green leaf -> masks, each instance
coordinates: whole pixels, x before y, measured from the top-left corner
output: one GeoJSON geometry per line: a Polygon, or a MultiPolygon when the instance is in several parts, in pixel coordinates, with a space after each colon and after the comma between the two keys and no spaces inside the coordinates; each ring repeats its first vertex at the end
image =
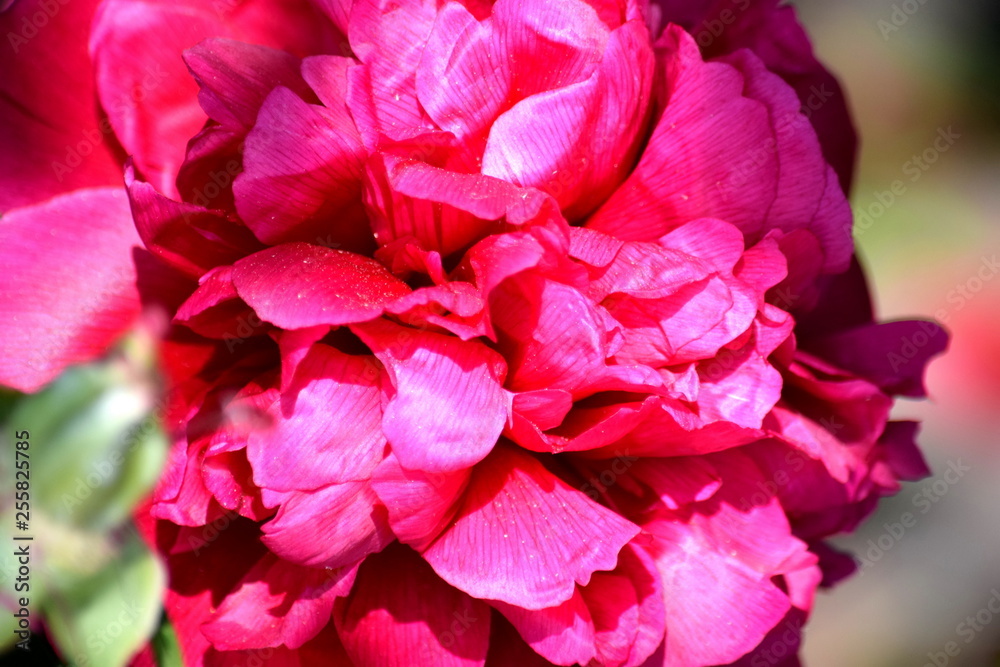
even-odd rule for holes
{"type": "Polygon", "coordinates": [[[142,648],[155,629],[161,614],[165,575],[163,567],[133,530],[125,534],[116,557],[98,572],[86,578],[64,581],[50,589],[42,608],[51,636],[73,667],[124,667],[135,653],[142,648]]]}
{"type": "Polygon", "coordinates": [[[184,667],[181,650],[174,628],[164,614],[156,634],[152,640],[157,667],[184,667]]]}

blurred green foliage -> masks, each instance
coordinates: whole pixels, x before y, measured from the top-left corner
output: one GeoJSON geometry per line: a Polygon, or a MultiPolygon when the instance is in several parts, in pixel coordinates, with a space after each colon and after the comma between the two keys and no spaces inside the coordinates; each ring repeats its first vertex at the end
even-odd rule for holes
{"type": "Polygon", "coordinates": [[[161,562],[146,546],[130,519],[137,503],[148,493],[162,471],[167,449],[166,438],[158,426],[153,352],[149,340],[135,333],[102,361],[71,368],[37,394],[21,396],[5,390],[0,396],[0,543],[0,581],[3,585],[3,604],[11,609],[0,616],[0,650],[24,651],[13,646],[24,638],[16,613],[26,600],[33,635],[45,629],[49,639],[69,664],[82,667],[120,667],[149,641],[161,618],[165,575],[161,562]],[[29,557],[17,557],[16,549],[28,549],[29,557]],[[23,515],[25,498],[30,508],[23,515]],[[30,574],[24,576],[25,559],[30,574]]]}

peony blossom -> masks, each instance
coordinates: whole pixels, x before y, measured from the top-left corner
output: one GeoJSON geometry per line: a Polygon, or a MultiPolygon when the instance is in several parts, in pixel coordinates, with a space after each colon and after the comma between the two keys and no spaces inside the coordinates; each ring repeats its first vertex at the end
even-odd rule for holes
{"type": "Polygon", "coordinates": [[[159,348],[169,390],[162,418],[173,442],[168,464],[140,521],[170,568],[167,610],[189,665],[536,665],[636,666],[793,665],[815,592],[851,573],[853,562],[824,541],[855,526],[904,481],[927,475],[912,422],[890,421],[893,396],[923,396],[923,365],[945,347],[945,333],[930,321],[876,323],[851,236],[850,185],[856,143],[840,87],[814,58],[792,10],[772,0],[689,2],[630,0],[228,0],[218,3],[117,0],[60,4],[19,0],[0,19],[12,48],[3,52],[0,252],[4,266],[0,382],[30,392],[71,364],[98,356],[146,311],[170,317],[159,348]],[[27,38],[38,11],[49,18],[27,38]]]}

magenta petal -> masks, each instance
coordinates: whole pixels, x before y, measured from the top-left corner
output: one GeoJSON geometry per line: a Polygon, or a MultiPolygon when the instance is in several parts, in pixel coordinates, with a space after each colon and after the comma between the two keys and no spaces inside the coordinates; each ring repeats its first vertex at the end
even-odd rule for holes
{"type": "Polygon", "coordinates": [[[388,403],[385,408],[382,428],[396,457],[404,467],[431,472],[445,472],[469,467],[486,457],[493,448],[510,413],[511,397],[501,386],[506,368],[502,358],[483,344],[434,333],[418,332],[383,320],[366,325],[353,327],[384,365],[390,383],[388,403]]]}
{"type": "Polygon", "coordinates": [[[801,112],[801,102],[793,90],[775,74],[768,71],[760,60],[746,51],[741,51],[726,59],[744,74],[746,96],[764,103],[768,108],[774,140],[774,151],[779,157],[780,164],[777,175],[774,197],[764,222],[765,228],[789,231],[806,226],[819,240],[825,254],[824,273],[836,273],[846,269],[853,250],[853,240],[851,236],[852,215],[834,169],[825,163],[819,141],[806,115],[801,112]]]}
{"type": "Polygon", "coordinates": [[[885,430],[880,438],[880,444],[884,447],[886,460],[893,472],[898,478],[910,481],[922,479],[930,475],[931,471],[917,445],[915,440],[919,427],[919,423],[906,421],[894,421],[886,424],[885,430]]]}
{"type": "Polygon", "coordinates": [[[255,429],[248,437],[247,455],[254,470],[254,480],[260,487],[279,491],[310,490],[333,484],[367,479],[382,459],[386,441],[381,429],[382,418],[379,366],[372,357],[346,355],[327,345],[312,345],[297,365],[293,376],[269,411],[272,421],[270,428],[255,429]]]}
{"type": "Polygon", "coordinates": [[[899,321],[879,324],[870,324],[850,329],[810,342],[806,347],[825,359],[846,370],[868,379],[880,387],[886,393],[914,397],[926,396],[923,380],[925,367],[931,358],[943,352],[948,344],[948,336],[940,326],[930,321],[899,321]]]}
{"type": "Polygon", "coordinates": [[[549,389],[577,392],[605,374],[607,360],[610,354],[611,327],[616,325],[604,311],[571,286],[552,280],[528,275],[505,281],[493,294],[491,300],[491,320],[499,335],[500,348],[511,364],[509,386],[514,391],[549,389]]]}
{"type": "Polygon", "coordinates": [[[534,457],[512,447],[500,446],[484,464],[476,467],[453,525],[424,552],[424,556],[442,578],[477,598],[496,600],[527,609],[542,609],[558,605],[572,598],[577,583],[586,584],[594,571],[612,569],[618,558],[618,553],[638,532],[638,527],[553,476],[534,457]]]}
{"type": "Polygon", "coordinates": [[[201,87],[198,97],[201,106],[211,119],[231,129],[249,131],[255,123],[258,113],[268,94],[278,86],[289,88],[303,98],[307,98],[311,92],[300,74],[300,60],[286,52],[230,39],[210,38],[184,52],[184,60],[201,87]]]}
{"type": "Polygon", "coordinates": [[[380,153],[369,160],[366,171],[365,206],[371,220],[372,230],[381,245],[413,237],[426,250],[438,252],[446,256],[467,246],[499,228],[497,221],[504,217],[509,223],[518,224],[536,218],[552,200],[548,196],[534,189],[526,189],[486,175],[461,173],[380,153]]]}
{"type": "Polygon", "coordinates": [[[447,667],[483,667],[489,645],[491,619],[489,607],[445,583],[409,548],[396,545],[365,560],[359,570],[356,582],[350,596],[337,602],[334,615],[337,630],[348,653],[355,662],[366,667],[397,667],[424,665],[447,667]]]}
{"type": "Polygon", "coordinates": [[[823,251],[822,273],[837,273],[848,267],[852,247],[850,211],[833,170],[826,165],[813,129],[800,111],[794,92],[747,53],[733,59],[744,71],[719,62],[703,62],[692,36],[671,25],[658,43],[663,50],[670,97],[643,155],[631,176],[590,220],[588,226],[627,240],[650,240],[683,223],[698,217],[720,218],[734,224],[754,243],[771,229],[806,229],[819,240],[823,251]]]}
{"type": "Polygon", "coordinates": [[[203,336],[224,340],[231,346],[233,340],[239,340],[266,333],[269,327],[255,317],[254,313],[239,297],[232,282],[232,266],[221,266],[210,270],[200,278],[198,287],[178,309],[173,321],[184,325],[203,336]]]}
{"type": "Polygon", "coordinates": [[[374,260],[352,253],[304,243],[289,243],[264,250],[239,261],[234,265],[233,282],[239,295],[264,320],[284,329],[298,329],[322,325],[340,325],[369,320],[381,315],[386,304],[409,292],[409,288],[374,260]]]}
{"type": "Polygon", "coordinates": [[[134,255],[142,245],[132,223],[125,191],[108,189],[79,190],[38,205],[7,211],[0,220],[0,254],[5,275],[0,298],[0,383],[25,391],[36,391],[70,364],[88,361],[104,353],[135,321],[141,310],[134,255]],[[87,290],[79,291],[82,277],[86,278],[87,290]]]}
{"type": "Polygon", "coordinates": [[[264,492],[265,503],[273,505],[273,500],[280,499],[281,504],[276,516],[263,526],[263,542],[273,552],[285,560],[304,566],[330,569],[354,565],[370,554],[379,551],[392,541],[393,537],[386,522],[385,511],[367,482],[348,482],[309,492],[294,492],[286,494],[264,492]]]}
{"type": "Polygon", "coordinates": [[[494,5],[492,18],[502,62],[516,63],[510,87],[517,93],[512,102],[546,91],[568,86],[588,79],[599,65],[609,39],[609,31],[593,7],[582,0],[557,0],[549,2],[534,0],[499,0],[494,5]]]}
{"type": "Polygon", "coordinates": [[[236,178],[233,189],[237,211],[255,235],[265,243],[272,244],[293,240],[316,242],[329,233],[342,243],[346,238],[359,243],[368,233],[360,211],[363,158],[359,135],[349,119],[324,107],[308,104],[288,88],[278,87],[266,99],[258,114],[257,123],[247,136],[244,158],[244,171],[236,178]]]}
{"type": "Polygon", "coordinates": [[[348,99],[367,147],[376,145],[380,134],[396,139],[433,129],[433,124],[419,105],[416,92],[415,72],[438,11],[438,3],[426,0],[405,0],[389,4],[376,0],[354,0],[351,10],[348,31],[351,50],[364,65],[350,69],[348,99]]]}
{"type": "Polygon", "coordinates": [[[285,645],[293,649],[298,648],[314,637],[328,624],[336,596],[346,594],[354,577],[352,572],[305,568],[286,562],[268,553],[247,573],[234,592],[228,595],[214,616],[201,629],[215,648],[223,650],[253,649],[285,645]]]}
{"type": "Polygon", "coordinates": [[[666,665],[704,665],[727,664],[753,649],[784,616],[791,607],[788,595],[773,582],[774,576],[798,569],[803,558],[808,558],[805,544],[793,537],[784,510],[773,495],[761,493],[765,479],[753,459],[739,451],[730,451],[711,459],[724,481],[719,493],[690,512],[663,515],[644,527],[654,535],[654,557],[663,580],[667,616],[666,665]],[[697,636],[700,628],[718,627],[721,622],[729,631],[707,642],[697,636]]]}
{"type": "Polygon", "coordinates": [[[499,602],[491,603],[517,630],[526,643],[540,655],[556,665],[588,664],[595,654],[595,630],[590,611],[580,590],[576,589],[569,600],[551,608],[531,610],[499,602]]]}

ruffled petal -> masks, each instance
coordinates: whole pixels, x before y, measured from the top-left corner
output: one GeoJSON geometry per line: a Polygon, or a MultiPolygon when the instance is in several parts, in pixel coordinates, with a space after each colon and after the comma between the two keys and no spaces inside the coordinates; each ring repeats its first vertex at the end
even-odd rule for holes
{"type": "Polygon", "coordinates": [[[396,457],[404,467],[429,472],[445,472],[469,467],[486,457],[497,441],[510,412],[511,395],[502,388],[505,366],[501,356],[480,343],[432,333],[418,332],[383,320],[352,328],[373,351],[385,368],[389,383],[382,427],[396,457]]]}
{"type": "Polygon", "coordinates": [[[300,565],[327,569],[353,566],[370,554],[378,552],[391,542],[393,537],[388,527],[384,509],[367,482],[347,482],[308,492],[277,493],[264,489],[264,502],[271,505],[281,502],[277,515],[263,526],[262,540],[269,549],[286,561],[300,565]]]}
{"type": "Polygon", "coordinates": [[[370,249],[372,243],[361,209],[361,179],[363,160],[360,138],[350,120],[323,107],[308,104],[288,88],[278,87],[268,96],[260,110],[255,128],[247,135],[243,171],[234,182],[235,205],[240,216],[260,240],[271,245],[292,240],[320,243],[329,235],[335,248],[344,245],[361,251],[370,249]]]}
{"type": "Polygon", "coordinates": [[[501,446],[480,466],[476,467],[453,525],[440,536],[423,555],[441,577],[477,598],[497,600],[526,609],[542,609],[558,605],[572,598],[577,583],[586,584],[594,571],[612,569],[622,547],[638,533],[638,527],[588,498],[552,475],[534,458],[513,447],[501,446]]]}
{"type": "Polygon", "coordinates": [[[324,344],[312,345],[296,365],[294,375],[265,414],[271,417],[271,427],[254,429],[248,436],[247,454],[254,471],[254,480],[261,487],[278,491],[311,490],[332,484],[366,480],[382,459],[386,441],[381,429],[382,422],[380,368],[371,356],[350,356],[324,344]]]}
{"type": "Polygon", "coordinates": [[[216,649],[227,650],[254,649],[284,645],[292,649],[298,648],[318,634],[329,621],[336,596],[346,594],[354,578],[354,571],[314,569],[300,567],[268,554],[247,574],[207,623],[202,626],[202,631],[216,649]]]}

